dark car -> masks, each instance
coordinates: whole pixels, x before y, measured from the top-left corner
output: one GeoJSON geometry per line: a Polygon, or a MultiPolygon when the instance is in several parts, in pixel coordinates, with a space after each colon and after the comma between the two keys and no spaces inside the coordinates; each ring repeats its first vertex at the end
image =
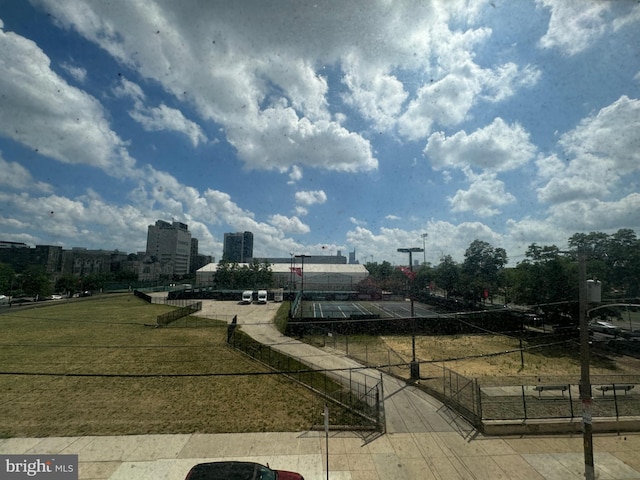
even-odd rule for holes
{"type": "Polygon", "coordinates": [[[252,462],[225,461],[221,462],[213,462],[197,464],[188,473],[185,480],[305,480],[300,474],[293,472],[281,470],[273,470],[266,466],[252,462]]]}

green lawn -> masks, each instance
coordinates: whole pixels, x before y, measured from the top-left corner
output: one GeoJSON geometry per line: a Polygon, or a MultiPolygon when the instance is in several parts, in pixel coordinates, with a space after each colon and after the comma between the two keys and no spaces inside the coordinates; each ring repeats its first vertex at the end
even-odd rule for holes
{"type": "Polygon", "coordinates": [[[275,431],[294,431],[306,429],[311,423],[313,398],[309,391],[279,376],[251,374],[268,371],[264,368],[226,345],[227,323],[212,320],[191,318],[187,324],[198,328],[179,328],[180,322],[169,328],[155,328],[144,325],[155,324],[156,316],[173,308],[161,305],[151,305],[131,295],[93,297],[87,301],[58,304],[32,309],[16,309],[0,316],[0,406],[0,436],[54,436],[165,433],[275,431]]]}

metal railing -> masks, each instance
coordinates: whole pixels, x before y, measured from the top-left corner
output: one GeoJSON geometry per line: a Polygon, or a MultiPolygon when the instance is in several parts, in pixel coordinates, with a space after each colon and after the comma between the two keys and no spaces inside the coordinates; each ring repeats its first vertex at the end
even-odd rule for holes
{"type": "MultiPolygon", "coordinates": [[[[340,426],[351,429],[356,428],[384,432],[383,388],[381,379],[365,375],[360,372],[343,372],[339,375],[324,371],[313,369],[297,360],[255,340],[240,331],[234,330],[229,337],[229,344],[277,372],[310,389],[323,400],[331,403],[334,407],[331,422],[333,426],[340,426]]],[[[322,409],[310,413],[314,427],[322,415],[322,409]]],[[[317,402],[319,409],[322,402],[317,402]]]]}

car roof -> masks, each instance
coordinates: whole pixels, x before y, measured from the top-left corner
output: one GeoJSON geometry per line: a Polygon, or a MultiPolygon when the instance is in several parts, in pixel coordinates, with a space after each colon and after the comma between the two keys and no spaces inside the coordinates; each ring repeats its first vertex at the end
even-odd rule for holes
{"type": "Polygon", "coordinates": [[[250,462],[225,461],[223,462],[213,462],[197,464],[192,468],[187,477],[188,480],[253,480],[257,478],[257,470],[261,465],[250,462]]]}

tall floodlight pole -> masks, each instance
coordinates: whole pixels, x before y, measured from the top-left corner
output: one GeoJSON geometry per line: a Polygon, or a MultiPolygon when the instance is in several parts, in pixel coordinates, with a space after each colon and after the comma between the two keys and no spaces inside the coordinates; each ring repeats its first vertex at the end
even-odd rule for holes
{"type": "MultiPolygon", "coordinates": [[[[409,291],[411,314],[413,327],[412,338],[412,360],[410,364],[410,376],[411,380],[419,380],[420,376],[419,369],[419,364],[416,360],[415,335],[415,324],[414,301],[412,293],[409,291]]],[[[421,252],[425,250],[417,247],[413,247],[411,248],[398,248],[397,251],[403,253],[409,253],[409,266],[411,274],[410,280],[413,281],[413,263],[412,254],[415,252],[421,252]]]]}

